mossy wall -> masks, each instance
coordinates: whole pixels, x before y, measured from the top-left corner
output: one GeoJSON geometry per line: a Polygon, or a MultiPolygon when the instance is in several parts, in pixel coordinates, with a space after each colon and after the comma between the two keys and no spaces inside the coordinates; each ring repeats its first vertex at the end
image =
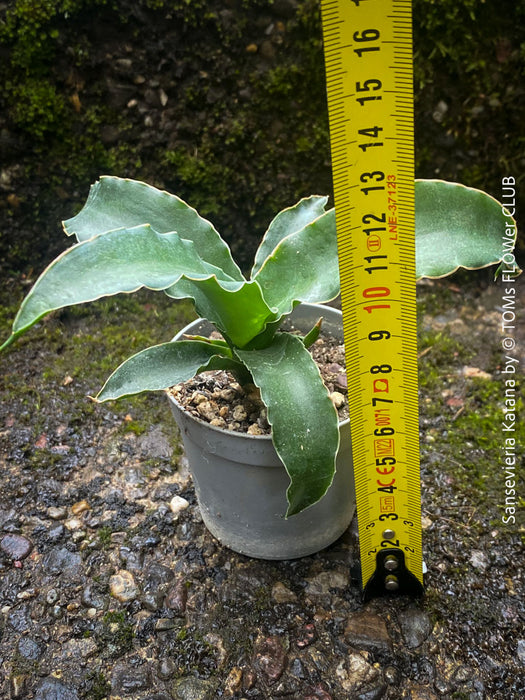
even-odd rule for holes
{"type": "MultiPolygon", "coordinates": [[[[248,265],[257,241],[274,212],[307,194],[332,192],[319,0],[210,0],[16,0],[0,8],[0,254],[7,272],[40,267],[65,246],[58,222],[74,213],[83,203],[90,183],[101,173],[140,178],[179,194],[212,220],[230,242],[239,261],[248,265]]],[[[509,0],[496,3],[479,0],[414,0],[416,111],[416,176],[457,180],[499,196],[501,177],[524,172],[522,115],[524,111],[523,69],[525,49],[519,29],[525,18],[525,8],[509,0]]],[[[518,199],[525,201],[521,178],[518,199]]]]}

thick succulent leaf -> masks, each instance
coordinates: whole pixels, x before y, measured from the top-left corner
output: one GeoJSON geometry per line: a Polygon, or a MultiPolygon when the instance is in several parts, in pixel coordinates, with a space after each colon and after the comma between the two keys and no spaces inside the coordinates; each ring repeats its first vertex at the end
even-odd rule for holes
{"type": "Polygon", "coordinates": [[[256,253],[254,263],[251,274],[252,278],[256,275],[266,259],[274,250],[283,238],[303,228],[324,213],[328,197],[324,196],[313,195],[302,199],[294,206],[283,210],[273,219],[262,240],[256,253]]]}
{"type": "Polygon", "coordinates": [[[335,220],[335,211],[332,209],[298,231],[282,239],[271,255],[267,258],[255,277],[261,286],[265,298],[269,306],[277,309],[279,315],[290,313],[296,302],[322,303],[335,298],[339,292],[339,274],[335,220]]]}
{"type": "Polygon", "coordinates": [[[75,235],[79,242],[108,231],[121,228],[131,228],[144,224],[150,224],[158,233],[177,232],[181,238],[193,241],[203,259],[221,269],[233,279],[244,280],[242,274],[232,258],[230,250],[211,223],[201,217],[198,212],[176,196],[157,189],[143,182],[107,176],[103,176],[91,187],[87,201],[79,214],[63,223],[67,235],[75,235]]]}
{"type": "Polygon", "coordinates": [[[268,420],[272,427],[273,444],[287,471],[291,481],[287,494],[289,506],[287,516],[297,513],[318,501],[326,492],[332,482],[335,471],[335,459],[339,444],[339,435],[337,414],[320,376],[318,368],[300,338],[286,333],[276,335],[271,346],[260,350],[238,351],[238,355],[248,368],[261,392],[261,396],[268,410],[268,420]]]}
{"type": "Polygon", "coordinates": [[[229,356],[217,354],[218,347],[205,342],[188,340],[170,342],[150,347],[134,355],[120,365],[108,379],[96,398],[100,401],[110,400],[147,391],[163,390],[189,379],[204,370],[225,369],[235,370],[241,365],[229,356]]]}
{"type": "Polygon", "coordinates": [[[238,347],[243,347],[251,340],[265,329],[266,325],[276,319],[276,314],[268,305],[263,297],[260,287],[257,282],[219,282],[213,277],[206,279],[182,279],[176,284],[165,290],[166,294],[174,298],[185,298],[189,297],[193,299],[199,315],[214,324],[231,343],[238,347]]]}
{"type": "Polygon", "coordinates": [[[509,221],[502,212],[502,205],[491,196],[479,190],[470,188],[463,185],[439,180],[418,180],[415,184],[416,252],[416,277],[443,277],[462,267],[469,269],[482,268],[499,262],[507,251],[502,248],[502,240],[509,221]]]}
{"type": "Polygon", "coordinates": [[[148,225],[128,229],[121,229],[87,240],[70,248],[51,263],[41,275],[23,302],[13,325],[13,334],[9,342],[26,330],[47,313],[63,307],[90,301],[123,292],[132,292],[142,287],[161,290],[173,285],[184,273],[200,277],[209,277],[217,270],[212,266],[204,263],[197,253],[193,242],[180,239],[176,233],[159,234],[148,225]]]}

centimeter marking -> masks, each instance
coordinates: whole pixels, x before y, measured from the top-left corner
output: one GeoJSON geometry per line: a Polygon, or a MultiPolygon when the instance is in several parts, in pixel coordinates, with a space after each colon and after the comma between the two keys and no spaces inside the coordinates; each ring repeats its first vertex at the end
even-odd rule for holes
{"type": "Polygon", "coordinates": [[[413,116],[411,0],[321,0],[322,12],[341,288],[359,534],[362,583],[366,596],[387,591],[417,594],[423,591],[419,457],[415,280],[414,137],[413,116]]]}

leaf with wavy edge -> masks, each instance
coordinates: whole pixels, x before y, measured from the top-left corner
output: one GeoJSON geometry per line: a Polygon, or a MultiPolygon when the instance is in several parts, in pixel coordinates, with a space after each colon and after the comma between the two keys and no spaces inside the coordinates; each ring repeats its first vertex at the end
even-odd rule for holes
{"type": "Polygon", "coordinates": [[[122,228],[130,229],[143,224],[148,224],[159,233],[177,232],[180,237],[194,242],[201,258],[211,264],[221,269],[231,278],[241,281],[245,279],[232,257],[230,249],[211,223],[200,216],[197,211],[176,196],[151,186],[143,182],[110,176],[104,176],[92,185],[86,202],[82,210],[74,217],[63,222],[65,232],[69,235],[75,235],[80,242],[109,231],[122,228]]]}
{"type": "Polygon", "coordinates": [[[268,256],[272,253],[283,238],[303,228],[323,214],[328,200],[326,196],[313,195],[302,199],[295,205],[281,211],[271,222],[256,252],[254,264],[251,273],[251,278],[254,278],[268,256]]]}
{"type": "Polygon", "coordinates": [[[260,389],[262,399],[268,409],[268,420],[272,427],[272,438],[274,446],[286,469],[291,481],[287,493],[289,506],[287,516],[297,513],[318,501],[326,492],[332,482],[335,471],[335,460],[339,444],[339,434],[337,413],[320,376],[317,366],[300,338],[286,333],[277,334],[271,346],[258,350],[241,350],[236,352],[251,372],[255,383],[260,389]]]}
{"type": "Polygon", "coordinates": [[[49,312],[68,306],[82,303],[123,292],[130,293],[144,287],[159,290],[167,288],[179,279],[182,274],[190,274],[198,278],[208,278],[216,273],[224,274],[201,259],[192,242],[183,240],[175,233],[159,234],[147,225],[129,229],[119,229],[77,244],[60,255],[44,270],[23,302],[13,324],[13,332],[8,344],[49,312]]]}
{"type": "Polygon", "coordinates": [[[206,280],[199,280],[189,279],[185,277],[172,287],[165,290],[166,294],[174,298],[192,298],[199,315],[214,324],[229,341],[234,345],[242,348],[263,331],[268,324],[276,320],[277,314],[269,306],[264,298],[259,285],[256,281],[242,282],[218,282],[216,278],[210,278],[206,280]]]}
{"type": "Polygon", "coordinates": [[[120,293],[133,292],[142,287],[169,292],[171,288],[183,277],[188,286],[177,297],[192,297],[197,300],[199,312],[228,336],[233,344],[242,347],[263,330],[268,322],[275,320],[276,314],[267,306],[257,282],[235,281],[201,259],[197,253],[193,242],[181,239],[176,233],[160,234],[147,225],[129,229],[119,229],[87,240],[74,246],[60,256],[43,272],[24,301],[13,325],[13,332],[5,347],[50,311],[120,293]]]}
{"type": "Polygon", "coordinates": [[[289,314],[297,302],[323,303],[335,298],[339,292],[339,272],[335,226],[335,211],[333,209],[325,213],[303,228],[282,239],[273,252],[267,259],[254,277],[260,284],[265,299],[270,307],[277,309],[280,315],[289,314]]]}
{"type": "Polygon", "coordinates": [[[175,341],[152,346],[130,357],[117,368],[108,379],[96,398],[99,402],[116,399],[146,391],[156,391],[163,390],[192,378],[197,374],[206,370],[227,369],[234,371],[244,368],[229,355],[217,354],[218,347],[205,342],[189,340],[185,341],[175,341]]]}
{"type": "Polygon", "coordinates": [[[500,262],[504,254],[510,250],[502,248],[506,226],[511,226],[512,221],[516,232],[514,218],[505,216],[502,210],[502,206],[496,199],[482,191],[459,184],[438,180],[416,180],[415,187],[416,250],[416,277],[443,277],[462,267],[468,269],[478,269],[500,262]]]}

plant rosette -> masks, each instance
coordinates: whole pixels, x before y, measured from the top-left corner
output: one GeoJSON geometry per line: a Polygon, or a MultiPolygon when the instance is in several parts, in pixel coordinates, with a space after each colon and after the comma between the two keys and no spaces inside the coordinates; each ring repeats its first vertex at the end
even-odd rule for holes
{"type": "MultiPolygon", "coordinates": [[[[334,299],[340,293],[335,212],[326,208],[328,197],[311,196],[280,212],[271,222],[260,243],[250,275],[245,277],[232,257],[229,247],[212,225],[178,197],[138,181],[106,176],[93,185],[82,211],[63,223],[66,234],[76,237],[76,243],[58,257],[42,273],[20,307],[4,349],[49,312],[119,293],[129,293],[144,287],[163,292],[173,299],[192,298],[198,315],[213,325],[223,338],[214,339],[198,334],[149,347],[123,362],[108,379],[96,400],[112,400],[146,391],[164,391],[206,370],[229,370],[241,385],[251,383],[258,386],[271,428],[271,440],[285,477],[286,511],[276,514],[282,523],[309,510],[326,498],[334,480],[340,437],[337,413],[308,348],[319,337],[320,325],[315,323],[300,336],[282,331],[285,320],[301,304],[320,304],[334,299]]],[[[444,277],[460,267],[471,269],[498,263],[502,258],[502,234],[509,223],[498,202],[483,192],[441,180],[415,181],[416,227],[416,277],[444,277]]],[[[267,496],[259,490],[259,501],[267,496]]]]}

